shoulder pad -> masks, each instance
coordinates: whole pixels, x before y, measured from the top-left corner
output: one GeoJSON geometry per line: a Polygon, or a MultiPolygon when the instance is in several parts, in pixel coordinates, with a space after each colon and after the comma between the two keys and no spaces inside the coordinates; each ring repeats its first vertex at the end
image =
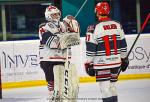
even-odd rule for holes
{"type": "Polygon", "coordinates": [[[47,24],[50,28],[54,29],[52,28],[55,28],[55,26],[52,22],[48,22],[47,24]]]}
{"type": "Polygon", "coordinates": [[[40,28],[46,25],[46,23],[42,23],[39,25],[39,29],[40,28]]]}
{"type": "Polygon", "coordinates": [[[60,31],[60,27],[56,26],[54,23],[50,22],[46,23],[46,25],[44,27],[46,30],[54,34],[61,32],[60,31]]]}
{"type": "Polygon", "coordinates": [[[95,25],[89,25],[87,29],[87,32],[93,32],[95,28],[95,25]]]}

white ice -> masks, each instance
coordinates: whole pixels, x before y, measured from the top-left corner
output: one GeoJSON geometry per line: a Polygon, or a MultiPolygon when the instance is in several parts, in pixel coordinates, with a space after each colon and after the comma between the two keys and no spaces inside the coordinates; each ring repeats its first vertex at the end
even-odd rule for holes
{"type": "MultiPolygon", "coordinates": [[[[134,80],[122,81],[118,81],[117,85],[118,93],[119,102],[150,102],[150,79],[144,79],[142,80],[134,80]]],[[[47,87],[45,86],[42,86],[38,87],[23,88],[11,89],[7,89],[3,90],[3,99],[0,100],[0,102],[48,102],[48,94],[47,87]]],[[[96,83],[84,83],[80,84],[79,97],[77,102],[102,102],[101,99],[101,95],[98,84],[96,83]]]]}

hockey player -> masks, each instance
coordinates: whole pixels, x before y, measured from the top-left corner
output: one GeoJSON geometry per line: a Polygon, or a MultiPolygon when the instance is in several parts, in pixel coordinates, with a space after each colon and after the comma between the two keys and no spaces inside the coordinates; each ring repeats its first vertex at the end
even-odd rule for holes
{"type": "MultiPolygon", "coordinates": [[[[65,57],[63,55],[63,51],[62,51],[59,49],[58,48],[59,43],[58,40],[58,35],[64,32],[65,32],[65,28],[62,22],[60,22],[61,14],[60,10],[57,7],[53,6],[48,6],[45,11],[45,17],[47,21],[48,22],[42,23],[39,27],[39,31],[40,45],[39,50],[40,48],[40,65],[44,72],[46,79],[46,80],[48,84],[47,86],[49,91],[50,98],[52,98],[53,93],[54,94],[54,66],[57,65],[63,65],[65,61],[65,57]]],[[[56,92],[55,92],[56,95],[58,93],[56,92]]]]}
{"type": "Polygon", "coordinates": [[[102,98],[103,102],[118,102],[117,95],[116,87],[115,85],[118,79],[118,74],[119,70],[125,71],[129,63],[128,58],[126,58],[127,54],[127,46],[124,34],[124,32],[120,23],[109,18],[110,8],[108,3],[106,2],[101,2],[97,4],[95,8],[95,12],[98,19],[98,23],[93,25],[88,26],[86,36],[86,54],[87,60],[85,64],[85,69],[88,75],[92,76],[96,76],[96,82],[99,82],[100,87],[100,91],[102,94],[102,98]]]}
{"type": "MultiPolygon", "coordinates": [[[[65,38],[63,35],[70,32],[77,31],[78,25],[75,27],[76,26],[71,26],[70,23],[73,20],[70,18],[73,18],[72,16],[66,17],[62,23],[60,20],[61,16],[61,12],[60,11],[57,7],[51,5],[47,7],[45,11],[45,17],[47,21],[48,22],[42,23],[39,27],[39,28],[40,48],[39,46],[40,54],[40,65],[44,72],[46,79],[50,97],[50,102],[53,102],[58,101],[63,93],[64,79],[64,66],[66,58],[66,57],[72,56],[68,54],[68,56],[66,50],[68,46],[62,43],[64,41],[61,39],[65,38]],[[69,21],[69,25],[68,23],[69,21]]],[[[78,22],[74,19],[74,23],[75,21],[76,23],[78,22]]]]}

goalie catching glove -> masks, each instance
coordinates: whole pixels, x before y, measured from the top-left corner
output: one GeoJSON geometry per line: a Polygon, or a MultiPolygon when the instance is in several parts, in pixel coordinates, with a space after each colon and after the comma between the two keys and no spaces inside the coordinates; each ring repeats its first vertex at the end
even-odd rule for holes
{"type": "Polygon", "coordinates": [[[69,15],[70,16],[66,16],[63,20],[63,22],[67,30],[67,32],[64,32],[66,33],[60,35],[59,37],[60,49],[65,49],[71,46],[78,45],[80,44],[80,40],[79,29],[79,25],[77,21],[76,21],[74,17],[69,15]]]}
{"type": "Polygon", "coordinates": [[[126,71],[127,68],[129,64],[129,61],[127,57],[125,58],[121,58],[122,63],[121,66],[121,70],[122,72],[126,71]]]}
{"type": "Polygon", "coordinates": [[[66,27],[68,32],[74,32],[79,34],[79,27],[80,29],[79,24],[77,21],[73,16],[69,15],[67,16],[63,19],[63,23],[64,23],[66,27]]]}
{"type": "Polygon", "coordinates": [[[86,73],[90,76],[95,76],[95,70],[93,68],[93,64],[89,63],[85,63],[85,67],[86,73]]]}

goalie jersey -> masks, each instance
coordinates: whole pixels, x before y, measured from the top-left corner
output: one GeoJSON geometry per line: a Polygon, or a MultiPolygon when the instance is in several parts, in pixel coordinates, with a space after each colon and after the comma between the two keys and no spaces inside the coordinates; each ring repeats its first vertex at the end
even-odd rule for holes
{"type": "Polygon", "coordinates": [[[94,69],[99,69],[112,68],[119,67],[121,64],[121,58],[125,58],[127,55],[127,46],[124,34],[121,24],[115,21],[109,20],[107,21],[103,21],[97,24],[88,26],[86,36],[86,53],[87,63],[93,63],[94,67],[94,69]]]}
{"type": "Polygon", "coordinates": [[[59,38],[58,36],[64,33],[62,32],[65,32],[65,27],[63,23],[61,21],[59,25],[56,25],[52,22],[45,22],[47,23],[42,23],[39,27],[39,32],[40,44],[39,48],[40,52],[39,54],[40,56],[40,61],[59,61],[64,62],[65,60],[65,58],[64,51],[59,49],[59,38]]]}

